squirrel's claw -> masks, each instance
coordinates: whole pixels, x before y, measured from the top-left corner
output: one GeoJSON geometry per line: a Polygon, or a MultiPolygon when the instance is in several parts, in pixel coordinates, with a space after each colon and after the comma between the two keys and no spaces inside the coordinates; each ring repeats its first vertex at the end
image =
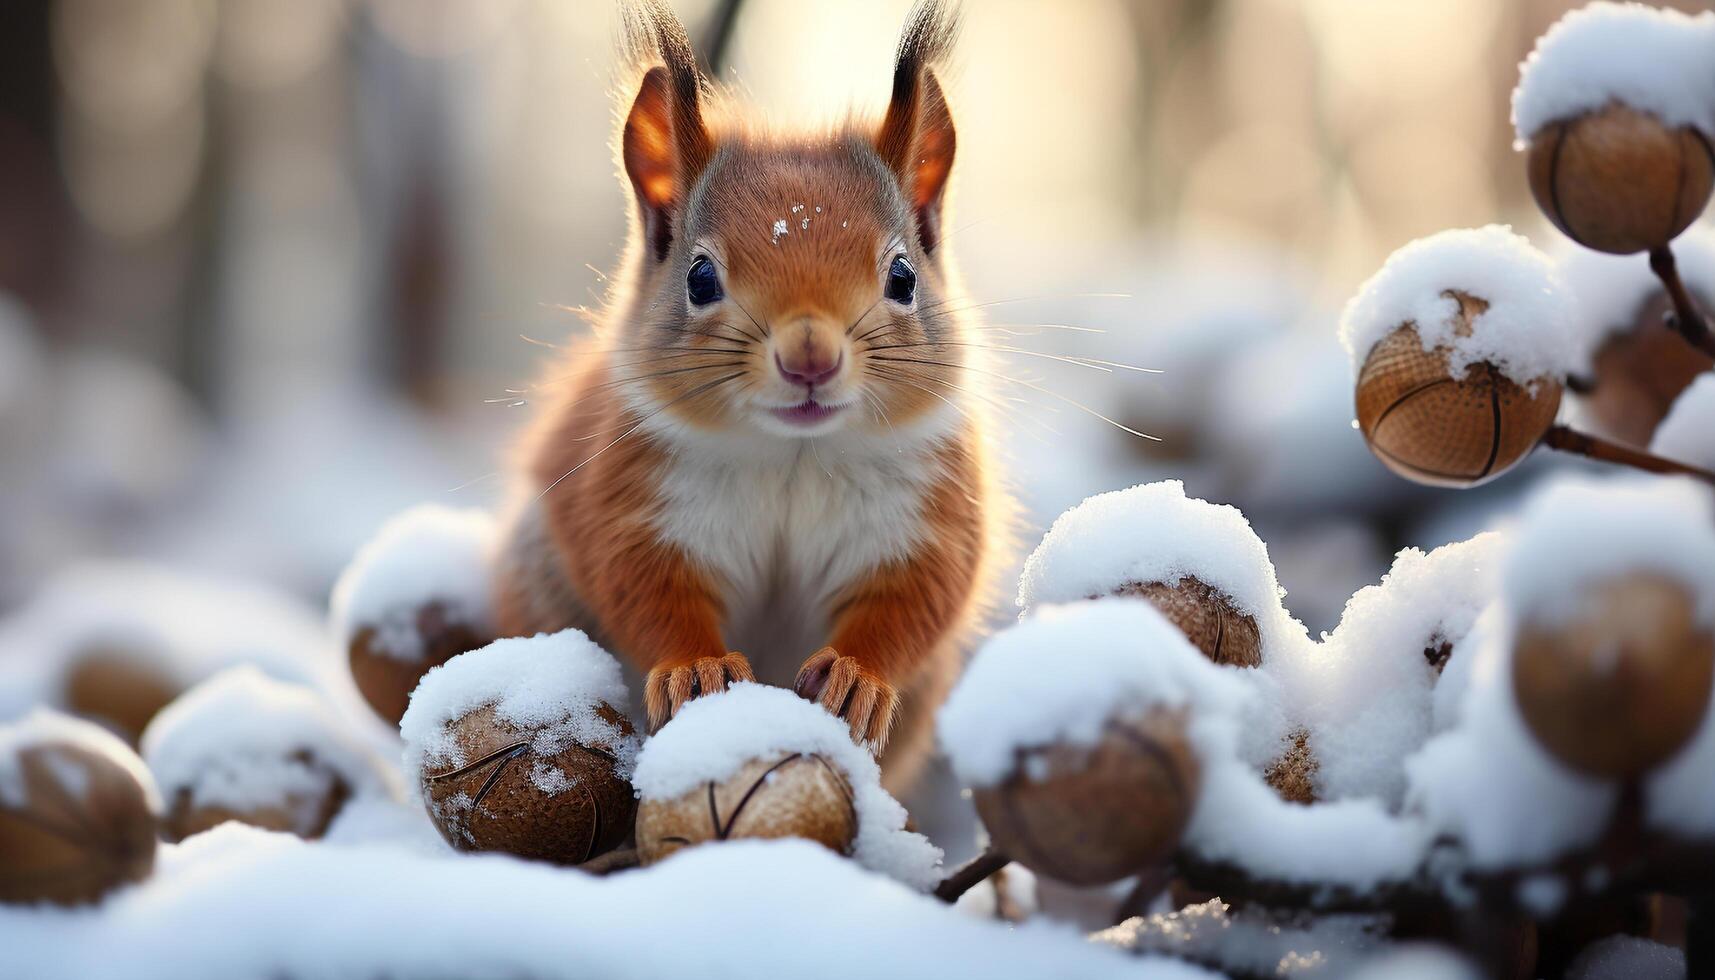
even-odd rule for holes
{"type": "Polygon", "coordinates": [[[649,672],[645,685],[645,699],[651,730],[657,730],[675,715],[689,701],[700,696],[724,691],[730,683],[755,680],[752,670],[744,655],[734,652],[721,657],[707,657],[668,667],[658,667],[649,672]]]}
{"type": "Polygon", "coordinates": [[[840,655],[832,647],[825,647],[809,658],[801,667],[793,688],[802,697],[815,701],[832,713],[848,722],[853,741],[867,745],[877,756],[882,751],[897,707],[898,696],[892,686],[867,673],[855,658],[840,655]]]}

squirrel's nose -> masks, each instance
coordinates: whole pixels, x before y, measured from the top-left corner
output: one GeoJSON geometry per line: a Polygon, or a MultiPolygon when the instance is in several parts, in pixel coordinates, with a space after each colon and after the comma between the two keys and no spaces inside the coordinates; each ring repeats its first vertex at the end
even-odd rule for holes
{"type": "Polygon", "coordinates": [[[843,365],[843,351],[838,351],[831,360],[825,353],[810,349],[798,351],[788,358],[783,358],[779,350],[775,354],[775,364],[780,373],[788,382],[812,388],[817,385],[827,383],[835,378],[843,365]]]}

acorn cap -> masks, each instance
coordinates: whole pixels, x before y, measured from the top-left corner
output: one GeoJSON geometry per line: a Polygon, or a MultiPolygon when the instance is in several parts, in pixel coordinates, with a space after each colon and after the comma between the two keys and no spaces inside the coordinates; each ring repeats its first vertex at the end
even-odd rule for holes
{"type": "MultiPolygon", "coordinates": [[[[422,774],[422,793],[430,816],[448,843],[458,850],[498,851],[559,864],[579,864],[615,848],[632,834],[636,803],[630,783],[620,775],[613,745],[569,743],[544,755],[540,749],[542,732],[524,730],[497,719],[492,704],[466,713],[450,725],[465,765],[422,774]]],[[[601,703],[596,713],[628,738],[634,733],[629,721],[609,704],[601,703]]]]}
{"type": "MultiPolygon", "coordinates": [[[[1445,348],[1425,351],[1415,327],[1408,322],[1372,347],[1358,375],[1355,400],[1359,428],[1373,453],[1393,472],[1412,481],[1435,486],[1470,487],[1494,478],[1525,457],[1553,424],[1563,388],[1554,378],[1540,378],[1529,389],[1511,380],[1491,363],[1472,364],[1463,377],[1453,377],[1445,348]]],[[[1471,320],[1488,307],[1486,301],[1453,291],[1460,304],[1460,334],[1469,334],[1471,320]]]]}
{"type": "Polygon", "coordinates": [[[1528,183],[1541,210],[1567,236],[1586,247],[1615,254],[1633,254],[1665,245],[1685,230],[1705,210],[1715,184],[1715,155],[1706,136],[1690,125],[1671,129],[1654,115],[1615,102],[1602,109],[1543,127],[1531,138],[1527,162],[1528,183]]]}
{"type": "Polygon", "coordinates": [[[644,799],[637,809],[637,845],[643,865],[653,864],[688,846],[716,840],[801,838],[819,843],[840,855],[850,855],[859,827],[853,790],[844,771],[820,753],[791,753],[773,758],[751,760],[726,779],[704,783],[677,797],[668,800],[644,799]]]}
{"type": "Polygon", "coordinates": [[[173,793],[161,827],[162,836],[168,841],[177,842],[230,821],[310,839],[320,838],[352,794],[352,788],[336,769],[326,765],[305,750],[291,753],[290,758],[310,768],[321,785],[318,790],[295,789],[284,794],[284,799],[272,804],[240,807],[195,802],[192,790],[186,786],[173,793]]]}
{"type": "Polygon", "coordinates": [[[1149,601],[1214,663],[1245,667],[1259,666],[1262,661],[1260,630],[1254,618],[1237,610],[1225,594],[1194,577],[1186,576],[1170,586],[1160,582],[1144,583],[1128,583],[1114,590],[1113,595],[1142,597],[1149,601]]]}
{"type": "Polygon", "coordinates": [[[73,714],[102,721],[133,745],[137,744],[149,721],[185,689],[151,657],[116,646],[94,646],[75,656],[63,677],[63,707],[73,714]]]}
{"type": "Polygon", "coordinates": [[[1093,885],[1113,882],[1165,861],[1175,852],[1201,790],[1201,768],[1187,738],[1185,714],[1157,707],[1135,721],[1112,721],[1095,746],[1059,745],[1020,751],[1013,774],[999,784],[974,790],[975,806],[996,847],[1035,872],[1072,884],[1093,885]]]}
{"type": "Polygon", "coordinates": [[[458,655],[481,647],[490,641],[477,627],[450,616],[446,605],[438,601],[428,601],[418,608],[413,622],[424,654],[415,658],[402,658],[380,648],[382,632],[373,624],[362,624],[353,632],[348,651],[351,673],[357,688],[378,715],[396,726],[403,716],[412,692],[427,671],[458,655]]]}
{"type": "Polygon", "coordinates": [[[1589,587],[1575,614],[1558,623],[1523,622],[1515,639],[1512,669],[1514,694],[1527,727],[1548,752],[1568,766],[1592,776],[1618,779],[1641,775],[1680,751],[1703,723],[1715,678],[1715,635],[1695,620],[1696,602],[1689,590],[1666,577],[1636,574],[1589,587]]]}
{"type": "Polygon", "coordinates": [[[23,790],[21,802],[0,797],[0,902],[28,903],[45,901],[66,904],[96,901],[112,888],[147,878],[153,867],[156,845],[156,822],[146,790],[130,770],[102,752],[77,744],[50,741],[31,745],[17,751],[23,790]]]}

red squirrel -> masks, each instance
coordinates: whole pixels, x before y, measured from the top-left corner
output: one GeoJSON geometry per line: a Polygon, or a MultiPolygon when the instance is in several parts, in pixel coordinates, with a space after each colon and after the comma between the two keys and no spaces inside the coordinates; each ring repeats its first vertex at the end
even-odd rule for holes
{"type": "Polygon", "coordinates": [[[683,27],[655,0],[629,14],[641,73],[616,143],[633,216],[630,238],[591,344],[572,350],[543,387],[547,405],[522,443],[522,488],[501,553],[497,587],[498,625],[507,636],[579,626],[641,673],[649,724],[659,728],[690,699],[747,679],[790,686],[847,722],[853,738],[879,754],[890,786],[908,783],[931,743],[932,722],[986,604],[1010,506],[998,487],[989,448],[978,334],[947,253],[945,201],[956,141],[952,115],[935,72],[955,34],[956,17],[931,0],[915,7],[898,47],[890,104],[879,124],[850,123],[822,131],[777,132],[745,121],[701,76],[683,27]]]}

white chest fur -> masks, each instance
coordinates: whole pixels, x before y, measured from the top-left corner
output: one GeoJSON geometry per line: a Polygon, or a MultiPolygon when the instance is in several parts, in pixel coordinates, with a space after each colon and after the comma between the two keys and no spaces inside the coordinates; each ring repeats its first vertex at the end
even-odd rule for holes
{"type": "Polygon", "coordinates": [[[760,681],[789,684],[798,665],[828,639],[830,606],[845,587],[890,561],[901,559],[924,539],[923,502],[938,473],[933,455],[924,451],[833,440],[777,441],[763,452],[751,447],[706,447],[675,453],[660,486],[661,508],[656,519],[660,532],[720,579],[727,615],[728,645],[750,657],[760,681]]]}

